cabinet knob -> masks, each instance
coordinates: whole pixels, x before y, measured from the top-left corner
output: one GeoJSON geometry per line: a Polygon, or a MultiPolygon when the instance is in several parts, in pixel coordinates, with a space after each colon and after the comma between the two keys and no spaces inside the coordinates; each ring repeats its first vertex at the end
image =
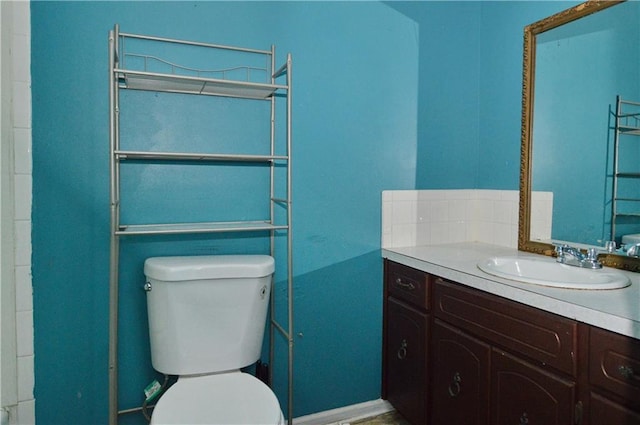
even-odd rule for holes
{"type": "Polygon", "coordinates": [[[520,419],[517,425],[525,425],[529,424],[528,416],[526,412],[524,412],[520,418],[520,419]]]}
{"type": "Polygon", "coordinates": [[[401,345],[397,352],[397,355],[398,359],[403,360],[407,355],[407,342],[404,338],[401,343],[401,345]]]}
{"type": "Polygon", "coordinates": [[[452,380],[448,388],[449,395],[452,397],[456,397],[460,394],[461,390],[461,386],[460,384],[462,381],[461,377],[459,373],[460,372],[455,372],[452,378],[452,380]]]}

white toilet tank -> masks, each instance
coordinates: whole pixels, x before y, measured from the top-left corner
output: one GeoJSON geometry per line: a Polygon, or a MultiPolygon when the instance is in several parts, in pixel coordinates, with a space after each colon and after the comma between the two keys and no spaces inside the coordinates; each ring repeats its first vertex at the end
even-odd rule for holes
{"type": "Polygon", "coordinates": [[[632,244],[640,243],[640,234],[629,234],[627,235],[623,235],[621,240],[622,244],[627,245],[634,245],[632,244]]]}
{"type": "Polygon", "coordinates": [[[144,266],[146,281],[148,314],[152,363],[154,369],[165,374],[180,375],[203,374],[233,370],[253,364],[260,358],[275,260],[268,255],[215,255],[208,256],[174,257],[158,257],[146,259],[144,266]]]}

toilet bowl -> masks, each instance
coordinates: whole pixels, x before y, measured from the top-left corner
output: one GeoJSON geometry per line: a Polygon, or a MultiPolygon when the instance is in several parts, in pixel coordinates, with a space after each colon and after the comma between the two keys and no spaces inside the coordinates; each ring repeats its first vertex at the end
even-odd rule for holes
{"type": "Polygon", "coordinates": [[[181,377],[173,386],[169,388],[156,404],[151,420],[151,425],[187,424],[196,425],[281,425],[285,423],[278,401],[269,387],[253,376],[239,371],[214,375],[190,377],[181,377]]]}
{"type": "Polygon", "coordinates": [[[178,380],[159,397],[151,417],[151,424],[266,425],[282,425],[284,420],[278,400],[270,388],[257,378],[239,370],[256,362],[260,356],[274,268],[274,258],[264,255],[232,255],[226,256],[158,257],[146,259],[144,267],[146,282],[149,327],[152,365],[158,371],[168,375],[178,375],[178,380]]]}

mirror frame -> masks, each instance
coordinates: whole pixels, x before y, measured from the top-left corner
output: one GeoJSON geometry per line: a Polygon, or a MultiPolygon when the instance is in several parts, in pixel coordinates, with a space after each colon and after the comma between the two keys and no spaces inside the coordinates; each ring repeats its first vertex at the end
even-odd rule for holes
{"type": "MultiPolygon", "coordinates": [[[[534,99],[536,47],[536,35],[624,2],[627,0],[590,0],[555,14],[524,27],[522,109],[520,183],[519,210],[518,250],[550,256],[555,254],[553,244],[530,240],[531,195],[532,185],[531,179],[532,165],[532,119],[534,99]]],[[[623,255],[609,254],[599,254],[599,260],[606,266],[618,268],[635,272],[640,272],[640,258],[627,257],[623,255]]]]}

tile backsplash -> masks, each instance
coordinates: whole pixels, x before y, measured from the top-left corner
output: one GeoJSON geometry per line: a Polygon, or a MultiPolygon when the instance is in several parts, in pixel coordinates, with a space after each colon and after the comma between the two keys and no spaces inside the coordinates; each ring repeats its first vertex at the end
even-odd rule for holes
{"type": "Polygon", "coordinates": [[[9,424],[27,425],[35,423],[34,372],[34,324],[31,270],[31,251],[32,167],[31,149],[32,145],[32,103],[30,65],[31,51],[31,30],[30,1],[4,2],[0,1],[2,20],[2,28],[0,37],[3,48],[1,54],[3,63],[2,78],[10,81],[10,86],[3,87],[3,95],[10,99],[10,134],[3,143],[11,143],[11,147],[5,149],[13,154],[13,165],[8,168],[13,170],[13,193],[3,193],[4,202],[13,203],[13,224],[5,224],[7,229],[13,227],[12,251],[13,255],[13,282],[7,281],[3,285],[15,285],[15,298],[16,370],[3,370],[3,374],[16,374],[17,388],[2,387],[7,394],[15,392],[17,397],[17,405],[6,406],[9,410],[9,424]],[[9,64],[5,69],[4,62],[9,64]]]}
{"type": "MultiPolygon", "coordinates": [[[[519,191],[462,189],[463,190],[391,190],[382,192],[382,248],[476,241],[510,247],[517,248],[519,197],[519,191]]],[[[532,228],[537,239],[550,239],[552,214],[553,194],[549,192],[538,192],[533,195],[532,200],[533,207],[532,228]]]]}

